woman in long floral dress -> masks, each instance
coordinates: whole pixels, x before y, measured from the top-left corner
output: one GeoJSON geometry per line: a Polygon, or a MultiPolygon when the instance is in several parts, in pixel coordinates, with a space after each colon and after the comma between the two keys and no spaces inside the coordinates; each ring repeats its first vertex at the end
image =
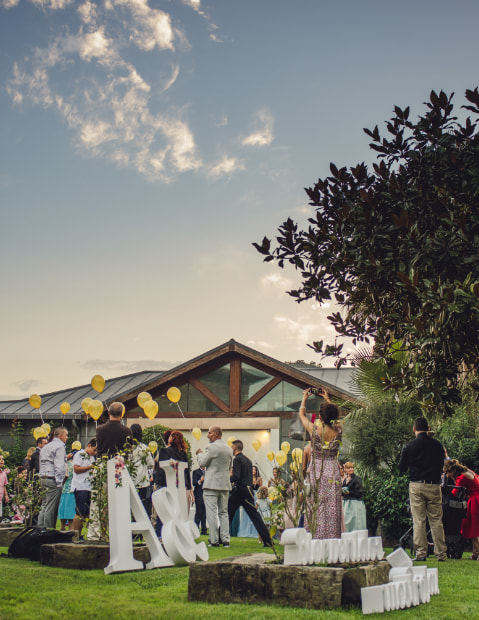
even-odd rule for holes
{"type": "Polygon", "coordinates": [[[306,508],[305,529],[312,532],[314,539],[324,539],[339,538],[344,530],[344,521],[342,509],[342,484],[338,461],[338,456],[342,432],[342,428],[339,422],[339,408],[330,402],[328,394],[322,389],[321,395],[324,399],[319,411],[320,424],[314,424],[306,417],[306,400],[311,394],[310,389],[303,391],[303,397],[299,412],[301,422],[310,435],[312,448],[311,453],[311,464],[305,482],[310,484],[311,490],[307,499],[306,508]]]}

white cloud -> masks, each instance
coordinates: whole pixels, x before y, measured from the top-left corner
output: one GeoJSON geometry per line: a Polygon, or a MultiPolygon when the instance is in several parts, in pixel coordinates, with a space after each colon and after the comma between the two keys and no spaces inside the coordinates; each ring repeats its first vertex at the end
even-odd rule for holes
{"type": "Polygon", "coordinates": [[[257,112],[255,122],[256,129],[252,133],[242,140],[242,146],[254,146],[260,147],[270,145],[274,139],[273,131],[274,127],[274,119],[268,110],[262,109],[257,112]]]}
{"type": "Polygon", "coordinates": [[[122,6],[129,14],[123,19],[123,28],[128,31],[129,39],[140,49],[146,51],[150,51],[157,47],[160,49],[175,49],[173,44],[176,34],[171,24],[171,20],[170,15],[158,9],[153,9],[148,6],[148,0],[111,0],[105,6],[111,11],[117,13],[122,6]]]}
{"type": "Polygon", "coordinates": [[[290,279],[286,278],[280,273],[272,273],[261,278],[260,283],[262,287],[270,290],[272,288],[280,290],[283,293],[292,287],[293,283],[290,279]]]}
{"type": "Polygon", "coordinates": [[[224,156],[219,162],[211,166],[208,171],[209,176],[213,178],[231,174],[235,172],[240,171],[245,169],[244,163],[240,160],[236,158],[232,157],[224,156]]]}
{"type": "Polygon", "coordinates": [[[79,15],[82,22],[88,25],[96,23],[97,12],[96,5],[88,0],[78,6],[77,11],[79,15]]]}
{"type": "MultiPolygon", "coordinates": [[[[168,114],[152,113],[150,103],[151,87],[139,73],[135,66],[121,57],[125,37],[111,36],[108,31],[115,32],[115,25],[103,15],[103,24],[93,27],[95,12],[88,1],[81,6],[80,17],[83,22],[92,22],[86,32],[81,25],[76,33],[56,37],[45,49],[38,49],[21,65],[15,63],[13,75],[6,87],[13,101],[18,104],[30,102],[45,107],[55,107],[75,134],[75,141],[79,148],[93,155],[106,158],[120,166],[133,166],[148,178],[168,181],[176,174],[202,168],[202,162],[198,155],[193,133],[179,110],[172,109],[168,114]],[[59,81],[55,78],[67,63],[72,79],[59,81]],[[92,66],[85,76],[84,64],[92,66]]],[[[144,0],[113,0],[109,8],[120,5],[129,9],[133,18],[124,33],[145,50],[154,46],[168,48],[172,46],[173,34],[169,21],[161,11],[151,10],[144,0]]],[[[178,76],[180,66],[176,65],[165,87],[169,88],[178,76]]]]}
{"type": "Polygon", "coordinates": [[[175,65],[172,69],[171,75],[163,87],[162,90],[164,92],[167,90],[174,84],[178,77],[180,69],[179,65],[175,65]]]}
{"type": "Polygon", "coordinates": [[[259,350],[264,349],[273,349],[273,347],[270,343],[263,341],[247,340],[247,345],[251,347],[259,350]]]}
{"type": "MultiPolygon", "coordinates": [[[[218,161],[204,162],[198,151],[194,133],[187,119],[188,105],[170,105],[167,110],[159,108],[160,95],[172,87],[180,72],[179,56],[189,47],[184,34],[168,13],[150,6],[148,0],[106,0],[102,3],[91,0],[80,0],[65,19],[65,28],[58,29],[45,47],[32,49],[30,54],[14,64],[12,76],[5,85],[12,100],[17,105],[34,105],[55,109],[70,129],[77,148],[88,155],[108,160],[121,167],[132,167],[150,180],[170,181],[183,172],[194,171],[214,179],[233,174],[245,169],[244,160],[226,154],[218,161]],[[139,67],[153,66],[164,61],[164,83],[153,83],[139,67]],[[130,53],[133,45],[141,52],[130,53]]],[[[257,131],[264,137],[246,139],[246,143],[260,145],[272,140],[272,118],[266,111],[259,111],[256,121],[262,125],[257,131]]],[[[61,9],[74,4],[72,0],[29,0],[44,11],[61,9]]],[[[199,0],[182,0],[185,4],[207,19],[199,0]]],[[[3,7],[12,9],[19,3],[15,0],[0,0],[3,7]]],[[[209,21],[208,31],[216,31],[217,27],[209,21]]],[[[224,114],[219,125],[226,125],[228,117],[224,114]]]]}
{"type": "Polygon", "coordinates": [[[275,316],[274,319],[275,322],[282,332],[284,332],[294,339],[301,348],[307,343],[314,339],[317,339],[318,331],[318,323],[309,323],[301,321],[297,321],[284,316],[275,316]]]}
{"type": "Polygon", "coordinates": [[[220,119],[216,122],[216,126],[219,127],[224,127],[228,125],[228,117],[224,112],[220,119]]]}
{"type": "Polygon", "coordinates": [[[74,0],[31,0],[33,4],[34,4],[43,9],[61,10],[74,3],[74,0]]]}

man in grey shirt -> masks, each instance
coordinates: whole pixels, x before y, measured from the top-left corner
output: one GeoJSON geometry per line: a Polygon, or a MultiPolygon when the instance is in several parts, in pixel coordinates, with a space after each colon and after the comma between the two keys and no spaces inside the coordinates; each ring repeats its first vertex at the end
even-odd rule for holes
{"type": "Polygon", "coordinates": [[[61,497],[62,488],[66,477],[66,451],[65,446],[68,436],[68,431],[63,427],[58,427],[54,429],[54,436],[51,442],[46,444],[41,450],[40,455],[40,466],[39,475],[42,488],[46,493],[38,519],[38,525],[47,528],[55,528],[56,524],[58,508],[61,497]]]}

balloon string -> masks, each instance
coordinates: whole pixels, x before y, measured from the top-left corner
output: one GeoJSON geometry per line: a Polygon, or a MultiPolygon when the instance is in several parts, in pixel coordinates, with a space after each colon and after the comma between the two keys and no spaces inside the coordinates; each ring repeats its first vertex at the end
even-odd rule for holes
{"type": "MultiPolygon", "coordinates": [[[[186,420],[181,408],[179,404],[179,402],[176,403],[179,410],[183,418],[184,419],[186,420]]],[[[188,430],[191,432],[193,431],[193,426],[188,430]]]]}
{"type": "Polygon", "coordinates": [[[42,415],[41,408],[39,408],[40,417],[41,417],[42,424],[44,424],[44,420],[42,415]]]}

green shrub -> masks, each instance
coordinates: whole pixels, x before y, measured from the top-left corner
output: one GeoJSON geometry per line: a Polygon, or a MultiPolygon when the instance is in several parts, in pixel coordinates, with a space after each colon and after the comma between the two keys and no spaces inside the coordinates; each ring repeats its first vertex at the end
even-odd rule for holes
{"type": "Polygon", "coordinates": [[[395,472],[402,448],[406,443],[414,438],[412,430],[414,419],[422,414],[419,404],[415,401],[409,400],[395,401],[391,400],[373,404],[356,411],[348,416],[345,427],[345,437],[349,443],[349,457],[358,464],[361,472],[373,476],[381,469],[385,468],[390,472],[395,472]]]}
{"type": "Polygon", "coordinates": [[[368,526],[374,532],[379,522],[387,538],[399,539],[402,534],[411,526],[411,519],[408,507],[408,477],[383,470],[375,474],[364,481],[364,497],[368,518],[368,526]]]}

